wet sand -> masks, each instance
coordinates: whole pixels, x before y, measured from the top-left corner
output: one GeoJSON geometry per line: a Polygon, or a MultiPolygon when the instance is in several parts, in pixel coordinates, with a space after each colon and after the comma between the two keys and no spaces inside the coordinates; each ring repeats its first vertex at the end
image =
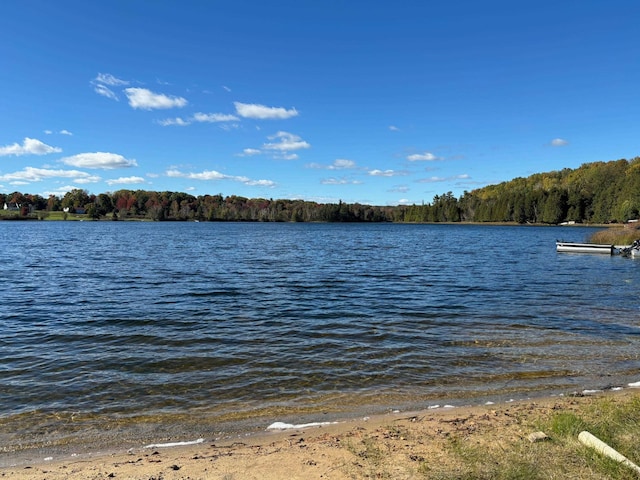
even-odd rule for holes
{"type": "Polygon", "coordinates": [[[150,480],[223,479],[228,480],[251,479],[311,479],[392,478],[396,479],[425,478],[445,474],[455,476],[459,465],[450,448],[452,439],[462,439],[483,448],[508,450],[534,444],[527,437],[539,429],[540,421],[560,411],[578,412],[604,395],[610,396],[614,399],[640,395],[640,388],[628,388],[618,392],[608,391],[585,396],[559,396],[480,406],[430,409],[425,411],[393,413],[304,428],[267,432],[238,439],[222,441],[203,439],[194,444],[174,446],[143,446],[125,451],[97,452],[61,458],[40,458],[34,461],[0,469],[0,478],[22,479],[139,479],[150,480]]]}

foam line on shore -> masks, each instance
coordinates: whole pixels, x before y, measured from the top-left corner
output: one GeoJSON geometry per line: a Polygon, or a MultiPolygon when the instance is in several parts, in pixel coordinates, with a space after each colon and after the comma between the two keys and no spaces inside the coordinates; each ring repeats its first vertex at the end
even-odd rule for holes
{"type": "Polygon", "coordinates": [[[147,445],[142,448],[166,448],[180,446],[196,445],[204,442],[204,438],[200,438],[192,441],[172,442],[168,443],[152,444],[147,445]]]}
{"type": "Polygon", "coordinates": [[[283,430],[296,429],[300,429],[318,426],[336,424],[339,422],[315,422],[303,424],[293,424],[281,422],[274,422],[265,429],[268,430],[283,430]]]}

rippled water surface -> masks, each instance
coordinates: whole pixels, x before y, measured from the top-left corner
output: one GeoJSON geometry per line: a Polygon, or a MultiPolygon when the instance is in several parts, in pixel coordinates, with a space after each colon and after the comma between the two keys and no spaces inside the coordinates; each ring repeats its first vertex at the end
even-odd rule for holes
{"type": "Polygon", "coordinates": [[[562,392],[623,384],[640,379],[640,261],[616,256],[556,254],[555,239],[582,241],[593,231],[585,228],[500,227],[453,225],[418,225],[65,222],[0,222],[2,289],[0,293],[0,446],[9,451],[19,443],[55,444],[57,440],[110,432],[122,436],[162,436],[162,425],[179,425],[178,431],[197,430],[205,435],[240,425],[250,429],[277,419],[425,406],[474,398],[500,399],[537,392],[562,392]]]}

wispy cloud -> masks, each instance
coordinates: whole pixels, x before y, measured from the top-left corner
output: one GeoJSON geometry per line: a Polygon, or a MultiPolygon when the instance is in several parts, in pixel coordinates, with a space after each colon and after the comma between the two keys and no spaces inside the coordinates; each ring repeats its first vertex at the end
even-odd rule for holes
{"type": "Polygon", "coordinates": [[[167,170],[166,175],[173,178],[183,178],[199,180],[220,180],[234,178],[232,177],[213,170],[206,170],[202,172],[198,173],[190,173],[182,172],[176,169],[167,170]]]}
{"type": "Polygon", "coordinates": [[[388,192],[401,193],[406,193],[411,190],[410,189],[409,186],[405,185],[398,185],[388,190],[388,192]]]}
{"type": "Polygon", "coordinates": [[[253,156],[262,154],[262,151],[258,149],[250,148],[245,148],[242,153],[237,155],[238,156],[253,156]]]}
{"type": "Polygon", "coordinates": [[[88,176],[84,176],[77,178],[75,178],[74,182],[81,184],[95,183],[101,180],[101,177],[94,175],[86,175],[88,176]]]}
{"type": "Polygon", "coordinates": [[[187,126],[195,122],[200,123],[221,123],[239,121],[240,119],[235,115],[219,113],[205,113],[199,112],[188,118],[177,117],[160,120],[157,123],[163,126],[187,126]]]}
{"type": "Polygon", "coordinates": [[[138,184],[145,183],[145,179],[141,177],[135,176],[132,176],[128,177],[121,177],[116,179],[106,180],[107,185],[113,185],[134,184],[138,184]]]}
{"type": "Polygon", "coordinates": [[[159,109],[180,108],[186,106],[188,102],[185,98],[156,93],[144,88],[131,87],[125,89],[125,93],[129,101],[129,105],[133,108],[147,110],[159,109]]]}
{"type": "Polygon", "coordinates": [[[385,170],[373,169],[368,172],[369,175],[372,176],[392,177],[397,176],[404,176],[408,175],[408,172],[404,171],[400,171],[390,170],[392,169],[385,170]]]}
{"type": "Polygon", "coordinates": [[[333,170],[348,169],[352,169],[356,167],[356,162],[352,160],[346,159],[336,159],[333,163],[333,164],[328,167],[328,169],[333,170]]]}
{"type": "MultiPolygon", "coordinates": [[[[73,136],[73,133],[65,129],[58,131],[57,133],[62,135],[73,136]]],[[[55,133],[54,131],[48,129],[43,131],[47,135],[51,135],[55,133]]]]}
{"type": "Polygon", "coordinates": [[[98,94],[107,98],[117,101],[119,101],[119,96],[109,87],[118,87],[130,84],[129,82],[118,78],[110,74],[99,73],[95,79],[90,82],[94,87],[94,91],[98,94]]]}
{"type": "Polygon", "coordinates": [[[320,184],[327,185],[358,185],[364,183],[358,180],[348,179],[344,177],[340,178],[335,178],[331,177],[333,178],[322,179],[320,184]]]}
{"type": "Polygon", "coordinates": [[[44,193],[45,196],[49,196],[53,195],[54,196],[63,197],[66,193],[79,188],[77,185],[65,185],[67,186],[62,186],[57,188],[54,190],[49,190],[45,192],[44,193]]]}
{"type": "Polygon", "coordinates": [[[240,119],[235,116],[230,114],[214,113],[204,113],[198,112],[193,115],[193,121],[200,122],[214,123],[221,122],[228,122],[237,121],[240,119]]]}
{"type": "Polygon", "coordinates": [[[130,160],[121,155],[107,152],[96,152],[92,153],[83,153],[60,159],[64,164],[81,168],[106,169],[126,168],[136,166],[137,166],[136,160],[130,160]]]}
{"type": "Polygon", "coordinates": [[[244,176],[234,176],[223,174],[214,170],[207,170],[197,173],[190,173],[182,172],[176,169],[171,169],[166,172],[167,177],[178,178],[184,178],[194,180],[210,181],[223,180],[229,180],[239,182],[249,186],[259,186],[272,187],[276,185],[275,182],[268,180],[254,180],[244,176]]]}
{"type": "Polygon", "coordinates": [[[100,177],[88,174],[88,173],[76,170],[47,169],[43,168],[25,167],[24,169],[16,172],[0,175],[0,181],[14,181],[37,182],[48,179],[57,178],[70,178],[77,183],[92,183],[100,181],[100,177]]]}
{"type": "Polygon", "coordinates": [[[449,181],[460,180],[466,180],[472,178],[467,174],[460,174],[460,175],[445,177],[439,177],[435,176],[427,178],[416,180],[417,183],[436,183],[449,181]]]}
{"type": "Polygon", "coordinates": [[[400,131],[400,129],[398,127],[394,125],[390,125],[389,128],[390,131],[400,131]]]}
{"type": "Polygon", "coordinates": [[[106,86],[104,85],[99,84],[94,86],[94,91],[100,95],[113,100],[118,101],[119,101],[118,95],[106,86]]]}
{"type": "Polygon", "coordinates": [[[568,145],[570,143],[566,140],[561,138],[556,138],[552,140],[551,139],[550,145],[554,147],[560,147],[568,145]]]}
{"type": "Polygon", "coordinates": [[[252,148],[246,148],[236,156],[243,157],[247,157],[264,153],[269,152],[273,158],[284,160],[297,160],[298,156],[294,151],[311,148],[311,145],[298,136],[291,133],[281,131],[266,138],[273,141],[262,144],[262,149],[252,148]]]}
{"type": "Polygon", "coordinates": [[[120,79],[116,77],[111,74],[107,74],[99,73],[94,80],[94,84],[95,83],[112,86],[122,86],[127,85],[131,82],[124,80],[120,79]]]}
{"type": "Polygon", "coordinates": [[[319,169],[336,170],[353,169],[357,168],[355,161],[347,159],[336,159],[332,164],[326,165],[327,164],[311,163],[305,166],[308,168],[319,169]]]}
{"type": "Polygon", "coordinates": [[[237,114],[243,118],[262,119],[287,119],[293,117],[298,116],[298,112],[295,108],[289,109],[281,107],[270,107],[258,104],[249,104],[238,102],[234,102],[237,114]]]}
{"type": "Polygon", "coordinates": [[[159,120],[156,122],[162,126],[187,126],[191,124],[191,122],[180,117],[176,117],[174,118],[169,118],[161,120],[159,120]]]}
{"type": "Polygon", "coordinates": [[[51,146],[44,143],[39,140],[25,137],[22,144],[15,143],[11,145],[0,147],[0,156],[13,156],[36,155],[44,155],[52,153],[58,153],[63,152],[61,148],[51,146]]]}
{"type": "Polygon", "coordinates": [[[414,162],[415,161],[433,161],[442,160],[442,158],[435,155],[429,152],[425,152],[421,154],[414,154],[407,156],[407,160],[414,162]]]}
{"type": "Polygon", "coordinates": [[[275,182],[268,180],[252,180],[248,179],[246,180],[242,180],[243,183],[248,186],[258,186],[269,187],[273,187],[276,185],[275,182]]]}
{"type": "Polygon", "coordinates": [[[311,147],[311,145],[298,136],[289,132],[279,131],[275,135],[267,137],[270,140],[277,140],[277,142],[264,143],[263,147],[265,150],[269,150],[283,152],[289,152],[302,149],[307,149],[311,147]]]}

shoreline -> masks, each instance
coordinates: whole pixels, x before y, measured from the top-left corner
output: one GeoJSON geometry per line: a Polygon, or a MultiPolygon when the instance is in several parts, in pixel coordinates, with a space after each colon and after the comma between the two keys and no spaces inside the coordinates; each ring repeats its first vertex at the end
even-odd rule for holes
{"type": "Polygon", "coordinates": [[[23,413],[1,419],[0,426],[0,469],[10,464],[9,457],[20,459],[13,464],[19,465],[39,462],[45,458],[61,459],[98,452],[120,453],[124,451],[139,449],[142,445],[188,442],[201,438],[207,441],[227,444],[266,434],[275,434],[278,430],[269,430],[270,425],[276,423],[301,424],[316,423],[327,424],[355,422],[365,418],[383,418],[390,415],[412,412],[451,410],[523,402],[534,402],[540,399],[592,395],[626,389],[637,377],[627,376],[616,383],[597,386],[592,382],[577,388],[566,385],[537,389],[533,388],[498,391],[458,391],[417,398],[405,395],[388,397],[388,392],[378,394],[374,399],[369,396],[364,402],[354,402],[352,398],[338,397],[336,406],[332,407],[324,401],[325,406],[306,407],[298,405],[278,406],[272,408],[241,410],[231,414],[204,410],[185,411],[173,414],[154,414],[125,417],[68,411],[23,413]]]}
{"type": "MultiPolygon", "coordinates": [[[[478,435],[521,443],[535,430],[540,418],[562,411],[576,412],[602,399],[617,401],[640,398],[640,389],[636,383],[622,389],[578,393],[574,395],[560,395],[475,405],[430,408],[417,411],[395,411],[384,414],[326,422],[280,430],[276,429],[224,438],[200,438],[143,444],[133,448],[124,449],[113,446],[82,453],[68,453],[65,457],[43,456],[37,451],[16,454],[14,466],[5,458],[0,469],[0,478],[32,479],[131,478],[141,479],[248,478],[353,478],[364,464],[361,448],[377,450],[392,448],[393,453],[384,467],[398,472],[418,468],[416,458],[426,459],[425,451],[439,456],[453,436],[460,435],[484,442],[478,435]]],[[[411,474],[397,474],[390,478],[413,478],[411,474]]]]}

